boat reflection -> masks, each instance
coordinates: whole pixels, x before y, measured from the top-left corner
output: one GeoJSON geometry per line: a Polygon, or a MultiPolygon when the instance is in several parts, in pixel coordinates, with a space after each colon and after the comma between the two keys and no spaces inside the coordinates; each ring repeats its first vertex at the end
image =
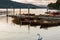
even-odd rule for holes
{"type": "Polygon", "coordinates": [[[24,25],[28,25],[28,29],[30,29],[30,27],[35,27],[40,26],[40,29],[44,28],[45,29],[49,28],[54,27],[60,26],[60,23],[43,23],[39,24],[38,22],[30,22],[29,24],[29,21],[21,22],[20,24],[20,22],[16,20],[12,20],[12,22],[18,25],[22,25],[20,26],[24,25]]]}
{"type": "Polygon", "coordinates": [[[47,26],[41,25],[40,29],[46,29],[54,27],[56,27],[60,26],[60,25],[48,25],[50,26],[45,25],[47,26]]]}

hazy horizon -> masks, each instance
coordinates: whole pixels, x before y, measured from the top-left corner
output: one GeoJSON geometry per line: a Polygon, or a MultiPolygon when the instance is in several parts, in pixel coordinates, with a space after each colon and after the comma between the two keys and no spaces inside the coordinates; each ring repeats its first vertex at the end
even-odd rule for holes
{"type": "Polygon", "coordinates": [[[25,3],[30,3],[36,5],[42,5],[40,4],[45,5],[46,5],[52,2],[53,2],[53,3],[57,1],[58,0],[11,0],[13,1],[25,3]]]}

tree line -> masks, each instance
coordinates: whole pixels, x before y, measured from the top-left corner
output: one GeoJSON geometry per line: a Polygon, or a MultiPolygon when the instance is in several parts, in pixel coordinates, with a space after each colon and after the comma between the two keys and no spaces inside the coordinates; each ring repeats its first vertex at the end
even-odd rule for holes
{"type": "Polygon", "coordinates": [[[52,3],[48,4],[49,9],[56,9],[60,10],[60,0],[57,0],[56,3],[52,3]]]}

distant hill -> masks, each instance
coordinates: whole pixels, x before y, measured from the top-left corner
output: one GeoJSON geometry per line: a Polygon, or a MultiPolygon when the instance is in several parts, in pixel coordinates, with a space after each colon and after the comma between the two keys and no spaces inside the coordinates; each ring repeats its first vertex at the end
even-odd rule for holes
{"type": "Polygon", "coordinates": [[[20,3],[9,0],[0,0],[0,8],[45,8],[41,6],[38,6],[31,4],[20,3]]]}
{"type": "Polygon", "coordinates": [[[47,8],[47,5],[37,5],[42,8],[47,8]]]}

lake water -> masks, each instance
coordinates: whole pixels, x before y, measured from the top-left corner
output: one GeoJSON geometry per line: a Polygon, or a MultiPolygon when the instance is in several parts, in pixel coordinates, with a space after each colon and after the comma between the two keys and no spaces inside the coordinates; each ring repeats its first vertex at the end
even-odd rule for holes
{"type": "MultiPolygon", "coordinates": [[[[56,27],[54,26],[54,27],[50,27],[50,28],[42,28],[41,30],[40,26],[30,26],[30,28],[28,28],[28,25],[16,25],[16,24],[12,23],[12,18],[9,17],[8,19],[8,24],[6,19],[7,19],[5,15],[0,15],[0,40],[38,40],[38,35],[37,34],[40,34],[42,36],[43,40],[60,40],[60,26],[57,26],[56,27]]],[[[34,10],[36,14],[37,13],[37,14],[46,12],[46,9],[36,9],[37,11],[34,10]],[[37,11],[39,11],[37,12],[37,11]]],[[[33,11],[32,9],[31,11],[33,11]]]]}

